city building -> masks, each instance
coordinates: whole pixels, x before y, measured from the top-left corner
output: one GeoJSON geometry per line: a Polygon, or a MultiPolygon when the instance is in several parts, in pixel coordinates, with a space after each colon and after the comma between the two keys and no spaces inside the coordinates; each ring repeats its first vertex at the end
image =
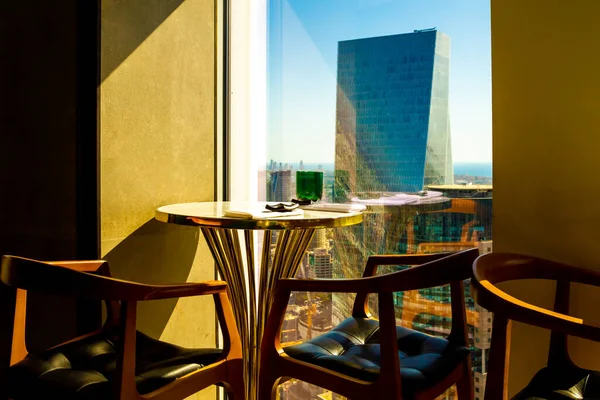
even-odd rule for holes
{"type": "MultiPolygon", "coordinates": [[[[358,39],[339,42],[338,51],[334,201],[345,201],[354,196],[369,196],[369,193],[418,191],[428,184],[453,184],[453,175],[449,125],[448,94],[450,43],[449,37],[432,28],[396,35],[358,39]]],[[[398,214],[392,208],[376,211],[367,211],[363,225],[334,232],[334,270],[336,276],[358,277],[369,254],[407,253],[408,232],[414,232],[414,222],[411,216],[398,214]]],[[[334,299],[334,322],[343,318],[351,307],[349,296],[335,294],[334,299]]]]}
{"type": "Polygon", "coordinates": [[[403,34],[343,41],[338,43],[337,97],[336,110],[335,192],[337,201],[349,195],[373,192],[391,192],[418,191],[428,184],[445,184],[453,182],[453,176],[448,101],[450,38],[434,29],[426,29],[403,34]]]}
{"type": "Polygon", "coordinates": [[[313,238],[308,248],[311,250],[318,248],[328,248],[329,246],[327,235],[327,230],[325,229],[317,229],[314,234],[313,238]]]}
{"type": "MultiPolygon", "coordinates": [[[[491,344],[493,314],[476,304],[475,308],[478,315],[478,319],[474,331],[474,345],[475,349],[473,366],[474,374],[474,386],[475,400],[484,400],[485,388],[487,374],[486,368],[487,362],[486,355],[490,348],[491,344]]],[[[481,247],[479,252],[482,252],[481,247]]]]}
{"type": "Polygon", "coordinates": [[[268,183],[268,189],[267,198],[271,201],[290,201],[294,196],[294,191],[292,181],[292,172],[289,168],[285,170],[271,171],[268,183]]]}
{"type": "Polygon", "coordinates": [[[475,371],[474,374],[474,400],[483,400],[484,398],[486,381],[487,379],[487,373],[483,373],[475,371]]]}
{"type": "MultiPolygon", "coordinates": [[[[387,192],[416,192],[424,189],[441,192],[447,200],[446,207],[429,211],[411,212],[406,207],[370,207],[366,211],[362,225],[334,231],[334,276],[360,277],[369,254],[390,253],[428,253],[476,247],[480,240],[491,240],[491,185],[454,185],[448,103],[450,38],[434,29],[427,29],[404,34],[344,41],[338,44],[338,74],[334,195],[335,201],[347,201],[354,197],[374,199],[387,192]]],[[[394,294],[394,299],[398,324],[434,335],[446,335],[450,332],[451,312],[448,287],[440,287],[394,294]]],[[[351,296],[335,293],[333,297],[333,324],[339,323],[350,314],[354,302],[351,296]]],[[[469,335],[471,341],[483,340],[479,332],[480,319],[472,299],[468,298],[467,320],[470,326],[469,335]]],[[[475,363],[480,381],[484,380],[485,351],[478,347],[475,363]]],[[[377,301],[372,297],[370,304],[372,312],[377,313],[377,301]]],[[[380,272],[390,272],[407,266],[395,266],[380,272]]]]}
{"type": "Polygon", "coordinates": [[[326,248],[318,248],[314,250],[314,271],[317,278],[329,279],[333,278],[332,265],[332,256],[326,248]]]}

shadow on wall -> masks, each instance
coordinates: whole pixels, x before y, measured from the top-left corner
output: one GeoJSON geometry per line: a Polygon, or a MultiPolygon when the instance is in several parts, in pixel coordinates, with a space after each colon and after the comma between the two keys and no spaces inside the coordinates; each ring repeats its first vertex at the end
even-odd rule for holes
{"type": "MultiPolygon", "coordinates": [[[[149,284],[157,284],[180,283],[186,282],[194,263],[199,237],[199,228],[168,224],[151,219],[144,224],[121,242],[103,258],[108,261],[114,277],[149,284]]],[[[138,303],[138,310],[137,329],[153,337],[159,338],[166,326],[177,303],[177,299],[147,301],[138,303]]]]}
{"type": "Polygon", "coordinates": [[[103,0],[102,5],[102,14],[101,37],[102,43],[107,43],[106,38],[110,38],[111,47],[103,49],[103,57],[101,57],[101,83],[143,42],[182,4],[185,0],[103,0]]]}

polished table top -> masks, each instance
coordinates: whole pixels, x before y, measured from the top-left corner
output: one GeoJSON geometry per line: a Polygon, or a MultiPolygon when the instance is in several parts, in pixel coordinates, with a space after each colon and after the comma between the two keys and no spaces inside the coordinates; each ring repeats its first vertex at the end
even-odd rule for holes
{"type": "Polygon", "coordinates": [[[332,228],[353,225],[362,222],[363,216],[361,211],[343,212],[304,210],[303,215],[296,215],[273,218],[247,219],[227,217],[224,213],[229,210],[241,210],[255,212],[265,209],[266,202],[197,202],[195,203],[183,203],[163,206],[157,209],[155,218],[160,221],[174,224],[231,229],[249,229],[272,230],[318,228],[332,228]]]}

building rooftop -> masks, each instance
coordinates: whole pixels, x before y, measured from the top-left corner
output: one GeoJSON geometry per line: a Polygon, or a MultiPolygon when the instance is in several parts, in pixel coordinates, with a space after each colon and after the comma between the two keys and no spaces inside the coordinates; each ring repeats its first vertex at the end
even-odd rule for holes
{"type": "Polygon", "coordinates": [[[339,43],[346,42],[350,42],[375,39],[388,38],[414,34],[419,33],[439,32],[436,26],[432,28],[422,29],[416,29],[411,32],[407,32],[392,34],[376,36],[368,37],[364,37],[352,39],[340,40],[339,43]]]}

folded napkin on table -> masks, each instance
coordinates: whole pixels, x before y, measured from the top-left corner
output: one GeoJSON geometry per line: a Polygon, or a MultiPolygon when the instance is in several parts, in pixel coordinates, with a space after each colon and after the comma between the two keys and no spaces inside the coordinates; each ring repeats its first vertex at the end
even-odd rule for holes
{"type": "Polygon", "coordinates": [[[302,209],[297,208],[293,210],[284,212],[278,212],[272,211],[265,209],[247,209],[243,210],[239,209],[232,209],[224,211],[224,217],[246,219],[254,219],[256,220],[263,219],[282,218],[296,216],[302,216],[304,213],[302,209]]]}

